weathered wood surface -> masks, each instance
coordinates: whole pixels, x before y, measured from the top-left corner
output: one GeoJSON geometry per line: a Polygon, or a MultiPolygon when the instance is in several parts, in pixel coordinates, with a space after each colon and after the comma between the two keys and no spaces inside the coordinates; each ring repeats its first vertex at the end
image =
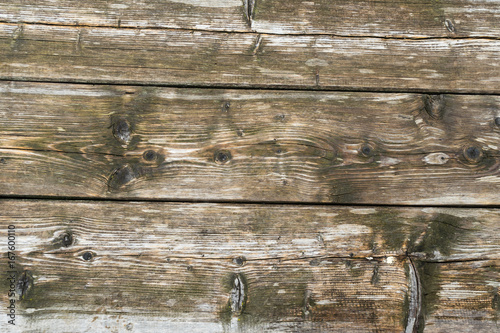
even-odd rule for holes
{"type": "Polygon", "coordinates": [[[426,263],[421,267],[420,275],[423,287],[423,304],[422,313],[425,317],[424,332],[438,332],[442,333],[455,332],[482,332],[487,333],[498,332],[500,325],[499,319],[500,315],[500,260],[495,260],[485,261],[455,262],[445,263],[426,263]]]}
{"type": "Polygon", "coordinates": [[[220,86],[244,87],[397,91],[500,93],[500,40],[468,39],[415,39],[354,38],[323,36],[268,35],[264,34],[190,31],[183,30],[128,29],[12,24],[0,24],[0,79],[7,80],[107,83],[121,83],[155,85],[220,86]]]}
{"type": "Polygon", "coordinates": [[[80,2],[72,0],[60,0],[56,2],[48,0],[30,0],[26,1],[3,1],[0,5],[0,21],[14,23],[39,23],[61,25],[148,28],[170,28],[227,31],[272,33],[279,34],[334,34],[346,36],[433,37],[491,37],[496,38],[500,36],[499,15],[500,1],[447,0],[443,1],[420,0],[411,2],[386,0],[378,1],[316,0],[307,1],[299,0],[215,0],[97,1],[80,2]]]}
{"type": "MultiPolygon", "coordinates": [[[[16,270],[25,282],[16,288],[24,295],[17,302],[17,327],[22,330],[83,332],[87,329],[96,330],[151,332],[170,330],[186,330],[204,332],[239,331],[249,332],[276,331],[286,332],[349,331],[369,332],[373,331],[402,332],[410,321],[408,317],[409,309],[418,307],[420,325],[430,332],[444,331],[449,327],[494,328],[497,322],[500,245],[499,210],[485,209],[381,208],[309,206],[148,203],[141,202],[94,202],[2,200],[0,213],[1,237],[6,240],[8,225],[15,225],[16,247],[16,270]],[[415,304],[413,292],[423,295],[415,304]],[[235,278],[242,287],[235,289],[235,278]]],[[[0,297],[2,308],[6,304],[7,286],[2,284],[0,297]]],[[[2,268],[8,267],[5,253],[1,261],[2,268]]],[[[6,278],[7,270],[2,269],[2,279],[6,278]]]]}
{"type": "Polygon", "coordinates": [[[28,195],[189,200],[236,200],[243,201],[367,203],[374,204],[500,204],[499,144],[500,140],[500,100],[499,96],[392,94],[373,93],[222,90],[52,84],[11,82],[0,84],[0,113],[2,120],[0,131],[0,195],[28,195]]]}

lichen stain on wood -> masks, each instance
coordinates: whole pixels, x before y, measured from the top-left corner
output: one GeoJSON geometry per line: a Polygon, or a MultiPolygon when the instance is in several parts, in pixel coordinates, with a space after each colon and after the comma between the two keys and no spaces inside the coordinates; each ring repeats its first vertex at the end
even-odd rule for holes
{"type": "MultiPolygon", "coordinates": [[[[481,257],[499,258],[500,247],[479,247],[487,240],[494,245],[498,236],[498,210],[434,208],[377,208],[273,205],[189,204],[128,202],[32,201],[3,200],[0,224],[9,224],[15,217],[19,230],[31,230],[19,235],[19,243],[31,245],[20,249],[19,256],[25,270],[30,270],[35,285],[21,304],[33,320],[39,317],[36,310],[57,311],[63,303],[76,302],[83,311],[94,312],[103,306],[108,313],[133,311],[157,317],[185,319],[192,315],[207,322],[219,323],[229,331],[240,329],[246,331],[262,330],[274,324],[306,329],[321,327],[333,331],[357,327],[403,331],[408,326],[407,309],[415,306],[414,280],[417,273],[422,286],[422,320],[434,322],[450,307],[458,317],[461,307],[443,299],[443,294],[460,287],[466,299],[474,294],[489,321],[497,314],[498,291],[490,282],[498,278],[498,260],[480,262],[481,257]],[[407,254],[415,259],[417,270],[409,273],[407,254]],[[82,254],[89,251],[98,255],[88,261],[81,259],[82,254]],[[77,240],[67,246],[63,243],[68,233],[77,240]],[[137,227],[148,241],[138,238],[137,227]],[[27,244],[25,236],[38,241],[27,244]],[[62,296],[72,292],[72,301],[62,296]],[[132,293],[140,293],[142,298],[130,297],[132,293]],[[478,247],[478,251],[470,251],[471,246],[478,247]],[[474,285],[466,284],[469,277],[474,285]]],[[[475,303],[469,302],[466,309],[472,309],[475,303]]]]}

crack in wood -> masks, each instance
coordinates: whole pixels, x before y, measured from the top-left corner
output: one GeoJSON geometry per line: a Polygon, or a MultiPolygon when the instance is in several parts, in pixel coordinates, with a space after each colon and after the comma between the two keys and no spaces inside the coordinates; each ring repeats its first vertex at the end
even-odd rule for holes
{"type": "Polygon", "coordinates": [[[245,10],[246,18],[249,28],[252,29],[253,17],[254,8],[255,4],[255,0],[244,0],[245,10]]]}
{"type": "MultiPolygon", "coordinates": [[[[382,36],[366,34],[352,35],[327,32],[313,32],[309,33],[303,32],[282,32],[259,30],[255,29],[247,30],[226,30],[195,27],[186,28],[178,27],[168,27],[153,25],[146,25],[139,28],[134,26],[122,26],[120,18],[120,26],[117,24],[95,24],[78,22],[78,24],[66,24],[46,22],[33,22],[18,20],[14,21],[6,20],[0,20],[0,24],[9,25],[16,24],[30,26],[51,26],[65,28],[98,28],[128,30],[152,30],[175,31],[185,31],[192,32],[196,31],[203,32],[244,34],[248,34],[258,32],[276,36],[315,36],[319,37],[328,36],[338,38],[369,38],[389,40],[414,40],[418,41],[425,40],[492,40],[490,41],[500,40],[500,37],[490,36],[417,36],[392,35],[382,36]]],[[[245,18],[248,18],[248,7],[245,2],[245,18]]],[[[253,21],[255,4],[252,8],[252,23],[253,21]]],[[[243,0],[246,2],[252,0],[243,0]]],[[[251,2],[255,3],[255,0],[251,2]]]]}
{"type": "Polygon", "coordinates": [[[254,48],[252,54],[253,55],[255,56],[258,52],[261,45],[262,39],[262,38],[261,34],[259,34],[256,39],[254,46],[254,48]]]}
{"type": "Polygon", "coordinates": [[[410,297],[408,311],[408,318],[406,326],[405,333],[416,333],[418,330],[418,321],[420,314],[422,305],[421,298],[422,300],[421,291],[421,285],[417,270],[410,256],[408,256],[408,262],[410,281],[410,297]]]}

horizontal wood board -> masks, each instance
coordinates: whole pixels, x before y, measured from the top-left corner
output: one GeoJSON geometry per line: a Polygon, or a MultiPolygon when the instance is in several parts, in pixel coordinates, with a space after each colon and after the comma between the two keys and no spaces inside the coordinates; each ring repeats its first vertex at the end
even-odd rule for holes
{"type": "Polygon", "coordinates": [[[0,129],[0,195],[119,198],[123,199],[228,200],[263,202],[321,202],[375,204],[440,205],[447,204],[500,205],[499,143],[500,139],[500,99],[496,96],[398,94],[371,93],[181,89],[122,86],[99,86],[11,82],[0,84],[0,113],[3,120],[0,129]]]}
{"type": "MultiPolygon", "coordinates": [[[[2,238],[6,238],[9,224],[14,226],[16,241],[16,275],[24,281],[17,289],[23,296],[17,301],[19,328],[41,330],[49,325],[58,331],[66,330],[103,329],[120,332],[189,329],[212,332],[243,330],[249,332],[274,331],[293,332],[298,331],[402,331],[407,327],[409,309],[415,306],[411,300],[416,287],[423,296],[417,305],[421,311],[418,319],[428,332],[439,331],[451,326],[466,325],[483,331],[496,325],[500,250],[499,242],[498,209],[393,208],[261,205],[195,204],[168,203],[2,200],[0,220],[2,238]],[[244,296],[234,299],[235,279],[241,282],[244,296]],[[417,278],[419,287],[411,282],[417,278]]],[[[5,305],[8,286],[2,285],[1,304],[5,305]]],[[[7,254],[2,254],[1,265],[7,267],[7,254]]],[[[2,278],[9,273],[2,269],[2,278]]]]}
{"type": "Polygon", "coordinates": [[[499,60],[500,40],[469,39],[397,39],[295,35],[273,35],[253,33],[235,33],[180,30],[132,29],[14,24],[0,24],[0,79],[5,80],[161,85],[273,88],[327,89],[389,91],[462,92],[495,94],[500,92],[500,64],[499,60]]]}
{"type": "Polygon", "coordinates": [[[92,1],[8,0],[0,3],[0,198],[0,236],[5,242],[0,258],[0,306],[8,312],[9,292],[15,291],[16,326],[10,325],[3,310],[0,332],[312,332],[497,332],[500,312],[500,210],[484,206],[500,207],[500,30],[499,0],[388,1],[304,0],[154,0],[92,1]],[[352,204],[356,206],[324,206],[311,203],[352,204]],[[16,245],[8,251],[7,240],[14,236],[16,245]],[[477,208],[447,208],[439,206],[471,205],[477,208]]]}
{"type": "Polygon", "coordinates": [[[145,28],[164,28],[290,34],[332,34],[349,36],[412,37],[482,37],[499,38],[500,30],[498,23],[500,1],[447,0],[443,1],[419,0],[410,2],[385,0],[379,1],[315,0],[308,1],[298,0],[281,1],[277,0],[199,0],[107,1],[97,0],[82,2],[71,0],[54,1],[46,0],[27,0],[23,1],[3,1],[0,5],[0,21],[14,23],[39,23],[57,25],[94,26],[145,28]]]}

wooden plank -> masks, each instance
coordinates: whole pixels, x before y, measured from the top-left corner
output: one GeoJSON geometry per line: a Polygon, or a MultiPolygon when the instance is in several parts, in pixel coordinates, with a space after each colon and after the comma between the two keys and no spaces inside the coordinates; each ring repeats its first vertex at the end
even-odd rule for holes
{"type": "MultiPolygon", "coordinates": [[[[424,292],[433,292],[441,297],[438,287],[451,293],[446,272],[464,269],[462,290],[487,290],[491,295],[492,289],[481,282],[498,280],[497,262],[500,257],[498,210],[475,209],[381,208],[273,205],[186,204],[174,203],[1,200],[0,236],[6,240],[10,224],[15,236],[15,269],[17,280],[23,281],[16,289],[24,295],[16,302],[18,330],[40,329],[51,325],[53,331],[115,330],[126,331],[127,327],[146,332],[170,330],[263,332],[277,330],[285,332],[344,331],[404,331],[412,296],[411,272],[406,255],[427,260],[418,269],[424,292]],[[446,262],[446,261],[489,260],[486,269],[446,262]],[[239,298],[235,296],[235,280],[242,285],[239,298]],[[429,272],[428,265],[444,267],[438,271],[429,272]]],[[[423,299],[437,315],[451,305],[426,295],[423,299]]],[[[455,315],[447,319],[449,324],[458,323],[469,315],[460,316],[460,304],[454,304],[455,315]]],[[[496,320],[488,309],[481,328],[493,326],[496,320]]],[[[5,308],[8,286],[1,284],[0,304],[5,308]]],[[[7,256],[2,256],[0,264],[7,268],[7,256]]],[[[2,279],[6,279],[7,270],[2,269],[2,279]]],[[[9,327],[6,321],[1,321],[2,328],[9,327]]],[[[464,295],[455,291],[456,298],[464,295]]]]}
{"type": "Polygon", "coordinates": [[[188,29],[289,34],[333,34],[345,36],[414,37],[488,37],[497,38],[500,34],[500,29],[498,25],[500,1],[496,0],[483,1],[463,0],[446,0],[442,1],[420,0],[410,2],[385,0],[377,1],[317,0],[306,1],[300,0],[279,1],[275,0],[209,0],[103,1],[94,0],[83,3],[70,0],[62,0],[55,2],[48,0],[26,0],[0,2],[0,21],[14,23],[39,23],[60,25],[188,29]]]}
{"type": "Polygon", "coordinates": [[[252,28],[257,31],[279,33],[334,34],[348,36],[412,37],[488,37],[497,38],[500,34],[500,27],[497,23],[500,17],[500,2],[496,0],[491,1],[457,0],[442,0],[438,1],[428,0],[407,1],[399,0],[362,1],[336,0],[293,0],[289,1],[269,0],[255,0],[254,15],[252,28]]]}
{"type": "Polygon", "coordinates": [[[253,34],[168,30],[61,27],[57,26],[0,24],[0,79],[70,82],[113,83],[132,83],[152,85],[227,86],[270,88],[346,89],[388,91],[408,91],[500,93],[500,75],[498,57],[500,40],[468,39],[442,39],[406,40],[375,38],[344,38],[328,36],[304,36],[253,34]]]}
{"type": "Polygon", "coordinates": [[[495,96],[395,94],[369,93],[176,89],[145,87],[72,85],[38,83],[2,82],[0,86],[0,113],[2,120],[0,131],[0,195],[28,195],[189,200],[232,200],[262,202],[318,202],[425,205],[460,204],[499,204],[499,124],[500,97],[495,96]]]}
{"type": "Polygon", "coordinates": [[[425,327],[424,332],[481,332],[488,333],[498,331],[500,310],[500,261],[496,260],[484,261],[459,262],[447,263],[427,263],[422,266],[421,271],[424,288],[424,305],[425,327]]]}
{"type": "Polygon", "coordinates": [[[231,31],[249,31],[250,27],[244,0],[132,0],[109,1],[97,0],[87,1],[83,3],[72,0],[60,0],[56,2],[49,0],[24,0],[22,1],[3,1],[0,5],[0,21],[14,23],[39,23],[55,25],[96,26],[146,28],[168,28],[231,31]]]}

